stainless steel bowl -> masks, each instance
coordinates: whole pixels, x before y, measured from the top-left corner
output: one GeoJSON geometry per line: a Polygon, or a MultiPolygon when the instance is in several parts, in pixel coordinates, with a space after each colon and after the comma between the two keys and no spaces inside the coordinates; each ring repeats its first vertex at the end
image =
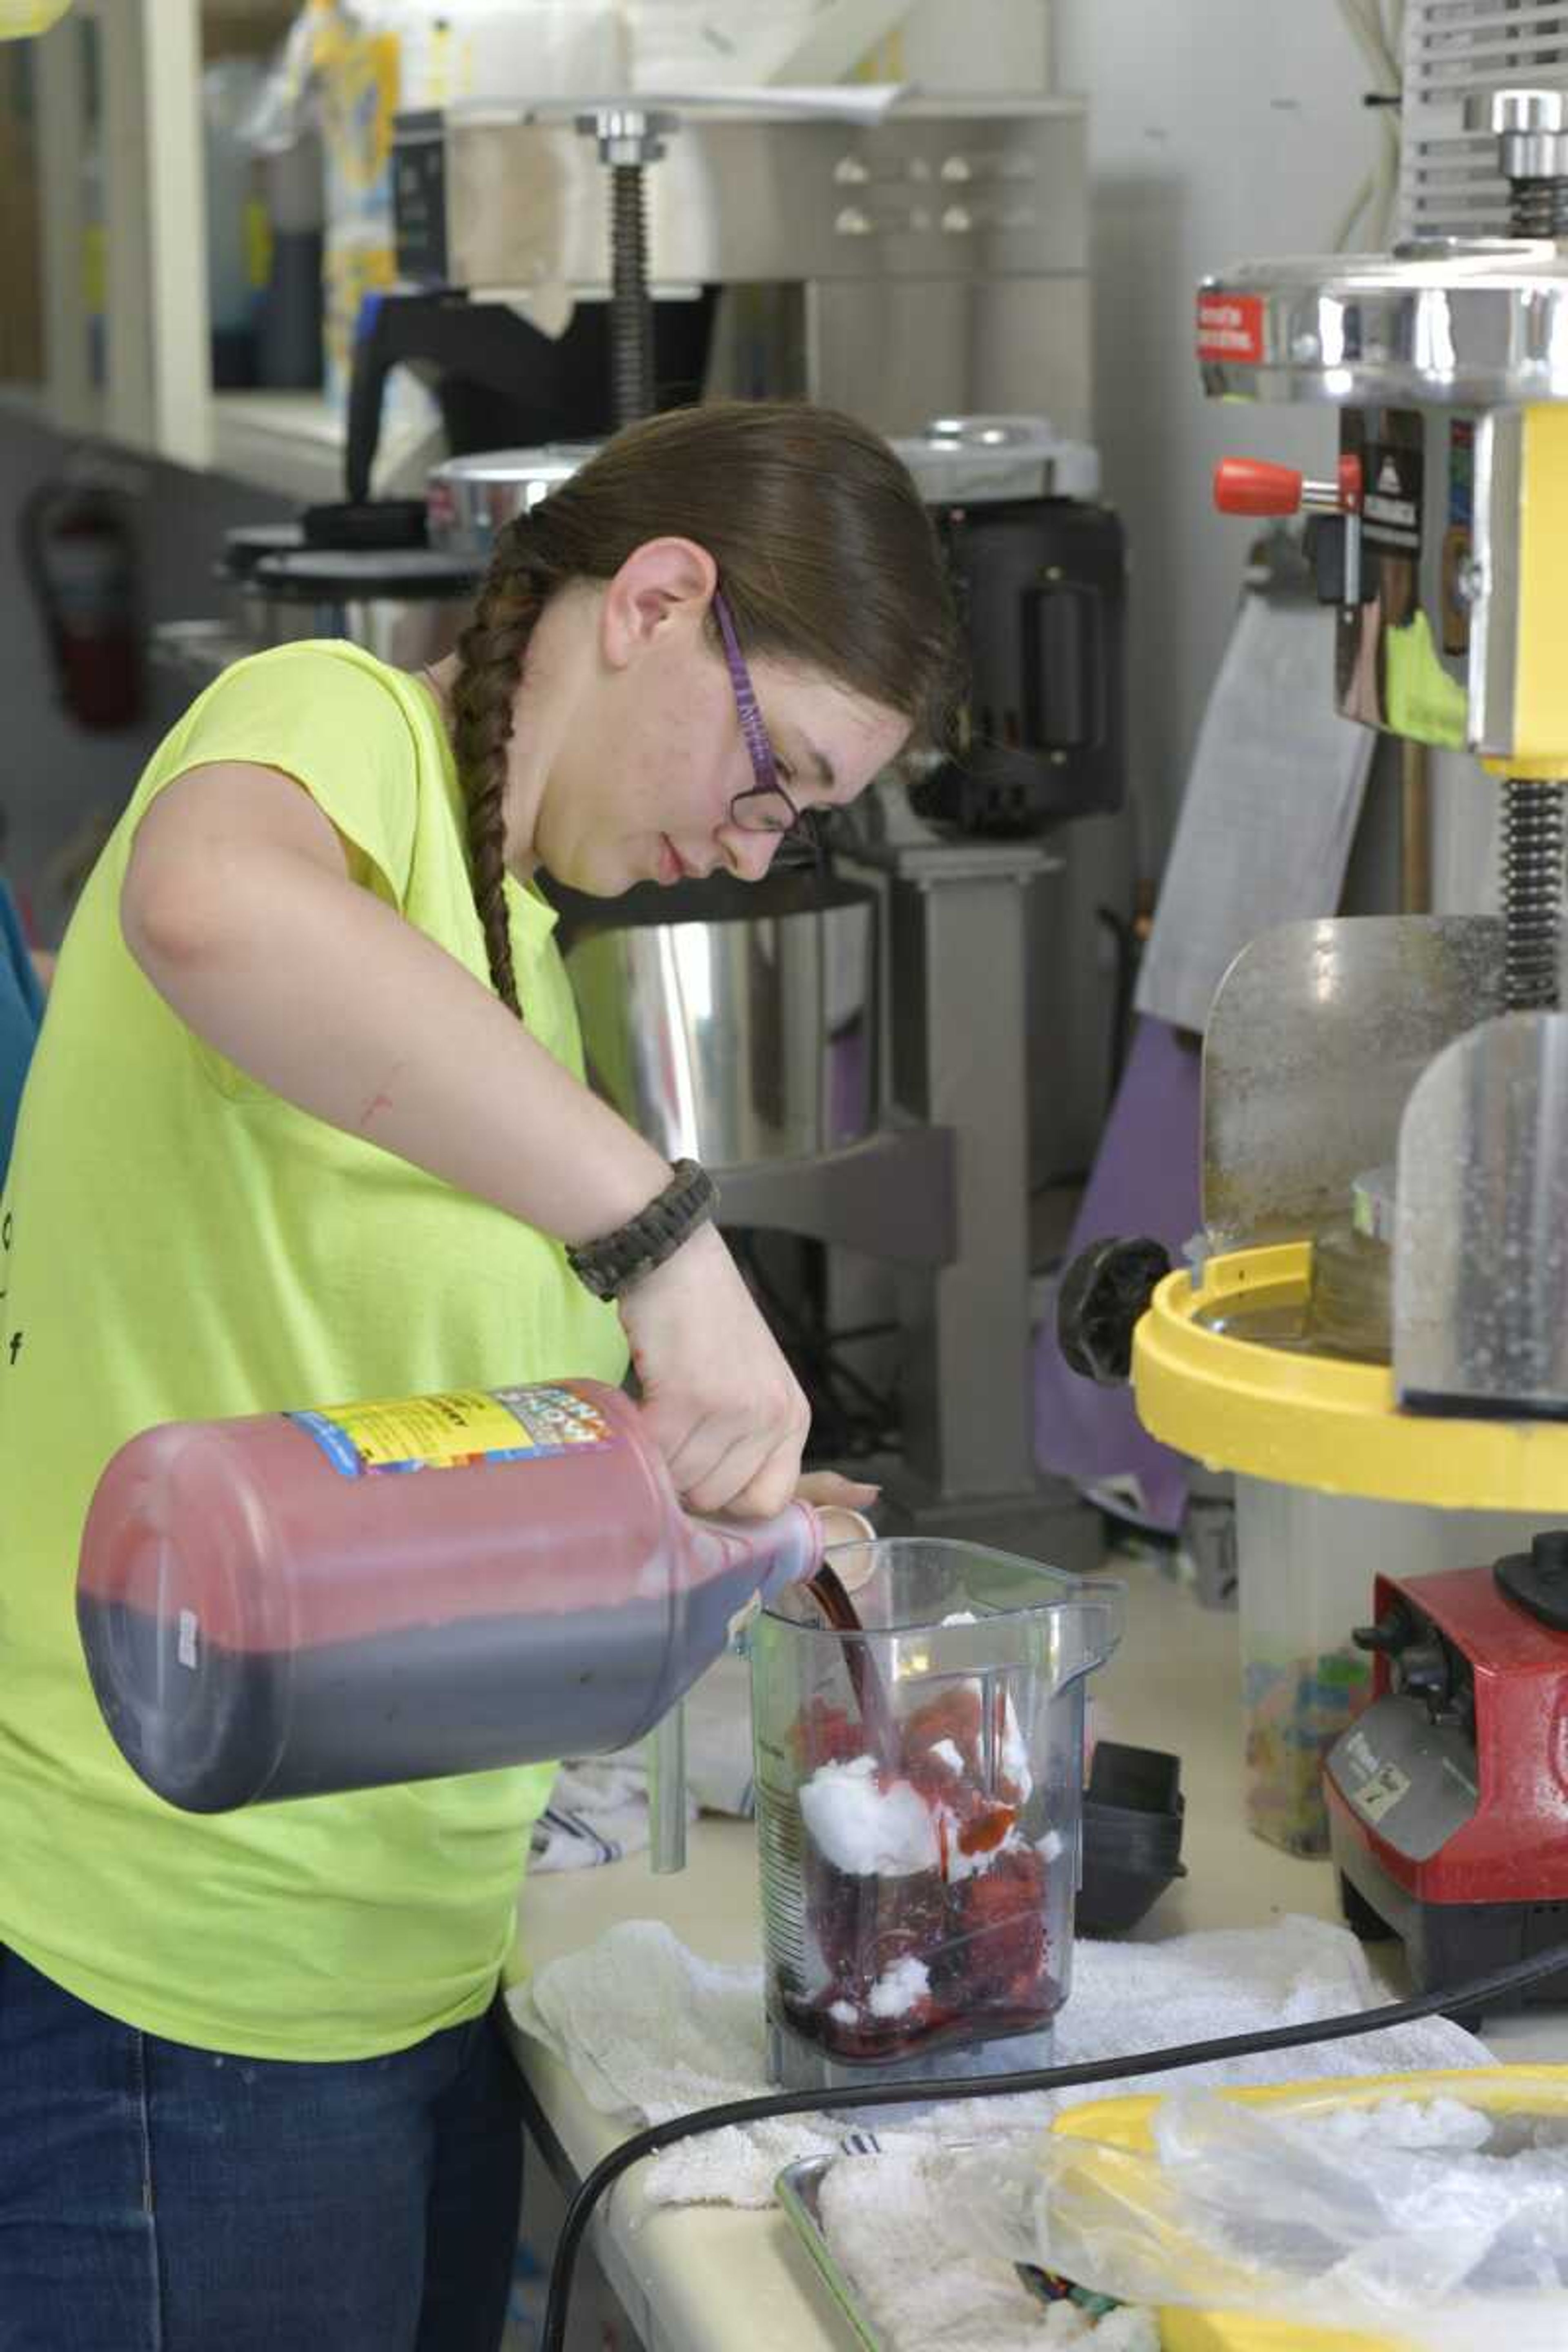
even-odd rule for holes
{"type": "Polygon", "coordinates": [[[590,1078],[599,1092],[669,1158],[693,1157],[716,1169],[807,1157],[858,1140],[877,1123],[875,893],[859,885],[791,873],[749,886],[725,877],[663,890],[638,889],[614,902],[571,901],[565,920],[565,961],[576,996],[590,1078]]]}

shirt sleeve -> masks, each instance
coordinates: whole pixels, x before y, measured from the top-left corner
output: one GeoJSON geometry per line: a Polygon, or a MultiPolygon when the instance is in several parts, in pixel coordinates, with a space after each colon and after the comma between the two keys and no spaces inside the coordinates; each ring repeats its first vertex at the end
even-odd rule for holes
{"type": "Polygon", "coordinates": [[[343,838],[371,864],[383,894],[402,911],[408,889],[417,818],[418,751],[409,716],[391,675],[347,646],[310,641],[281,646],[236,665],[218,677],[191,709],[163,766],[163,782],[204,764],[240,761],[279,770],[302,786],[343,838]]]}

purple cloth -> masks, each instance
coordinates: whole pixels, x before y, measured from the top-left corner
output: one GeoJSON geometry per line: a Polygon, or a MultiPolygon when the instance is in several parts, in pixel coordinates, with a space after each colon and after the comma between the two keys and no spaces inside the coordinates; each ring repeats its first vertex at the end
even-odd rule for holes
{"type": "MultiPolygon", "coordinates": [[[[1067,1259],[1100,1238],[1147,1235],[1162,1240],[1175,1256],[1200,1224],[1200,1054],[1165,1023],[1145,1016],[1140,1020],[1072,1231],[1067,1259]]],[[[1103,1388],[1071,1372],[1060,1355],[1052,1314],[1037,1333],[1035,1360],[1035,1449],[1038,1467],[1084,1485],[1134,1473],[1140,1481],[1148,1522],[1173,1533],[1181,1522],[1186,1500],[1186,1458],[1150,1437],[1137,1419],[1131,1390],[1103,1388]]]]}

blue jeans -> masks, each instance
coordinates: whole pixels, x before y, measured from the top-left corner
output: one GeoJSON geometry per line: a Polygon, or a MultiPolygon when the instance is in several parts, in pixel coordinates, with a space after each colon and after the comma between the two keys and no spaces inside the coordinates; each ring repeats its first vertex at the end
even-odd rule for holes
{"type": "Polygon", "coordinates": [[[387,2057],[341,2063],[258,2061],[208,2053],[136,2031],[79,2001],[0,1945],[0,2352],[494,2352],[501,2336],[518,2220],[521,2170],[521,2090],[492,2012],[387,2057]]]}

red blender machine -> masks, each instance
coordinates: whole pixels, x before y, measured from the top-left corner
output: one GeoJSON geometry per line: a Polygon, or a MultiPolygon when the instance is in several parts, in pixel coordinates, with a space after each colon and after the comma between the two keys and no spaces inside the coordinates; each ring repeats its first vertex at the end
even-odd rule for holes
{"type": "MultiPolygon", "coordinates": [[[[1325,1769],[1331,1845],[1348,1923],[1365,1935],[1392,1930],[1405,1942],[1414,1979],[1421,1990],[1479,1976],[1568,1938],[1568,1528],[1540,1532],[1527,1552],[1501,1557],[1494,1565],[1405,1580],[1376,1578],[1373,1622],[1353,1637],[1375,1656],[1373,1702],[1331,1748],[1325,1769]]],[[[1527,2000],[1568,1998],[1568,1971],[1529,1989],[1527,2000]]]]}

